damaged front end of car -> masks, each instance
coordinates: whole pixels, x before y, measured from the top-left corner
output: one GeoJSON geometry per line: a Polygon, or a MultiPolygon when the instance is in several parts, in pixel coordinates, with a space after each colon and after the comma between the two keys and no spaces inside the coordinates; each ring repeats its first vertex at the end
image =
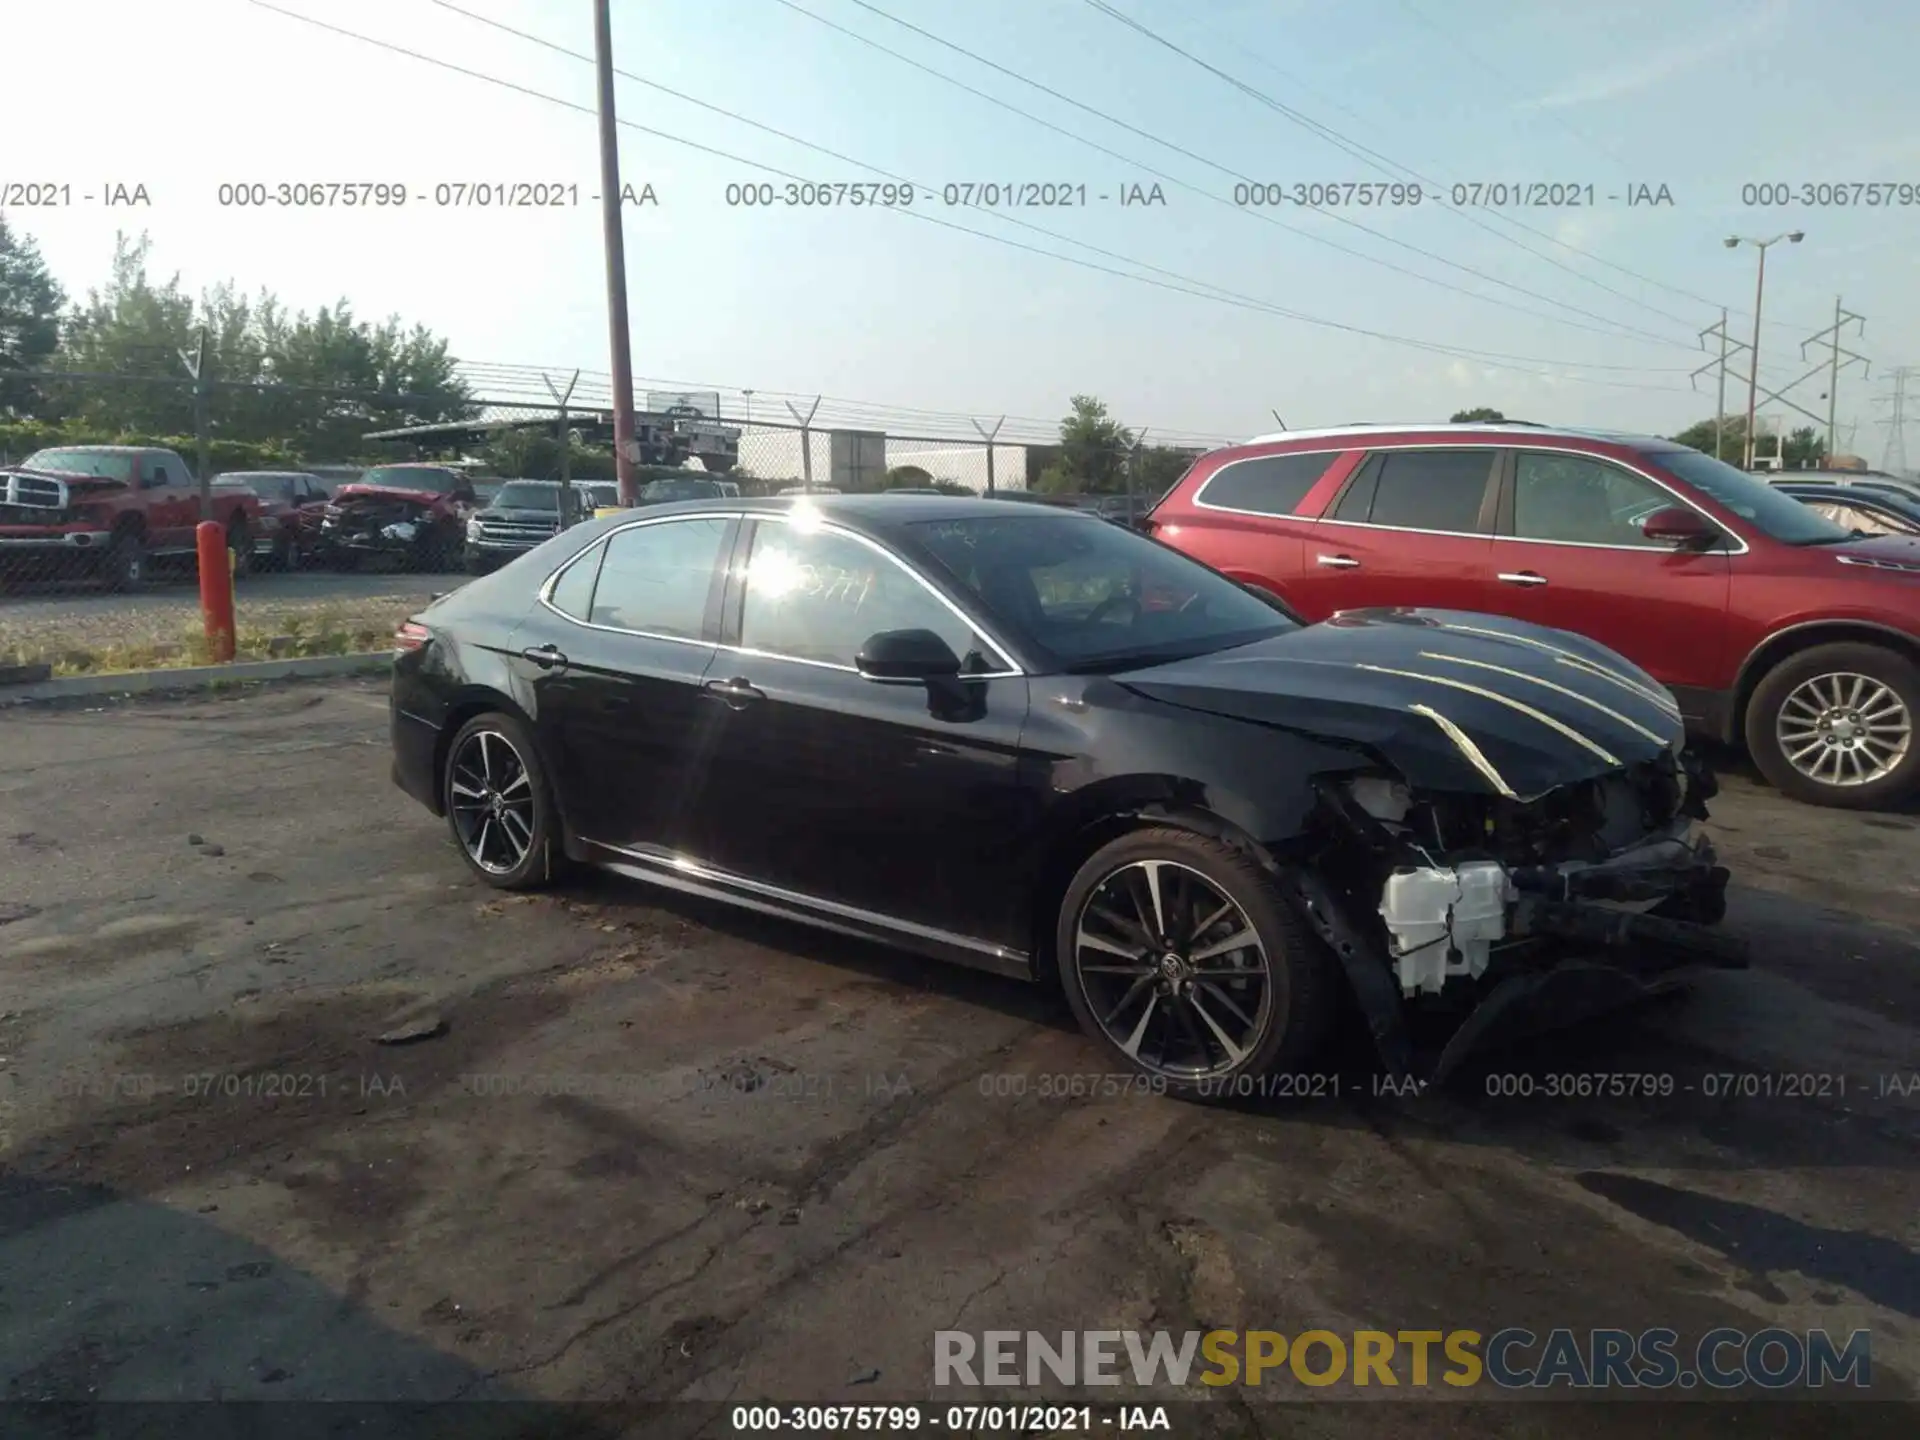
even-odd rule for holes
{"type": "Polygon", "coordinates": [[[1692,752],[1668,752],[1525,799],[1512,795],[1420,790],[1388,771],[1319,781],[1309,861],[1286,869],[1292,899],[1339,959],[1387,1067],[1397,1077],[1440,1083],[1471,1052],[1555,1029],[1635,1002],[1670,986],[1680,972],[1697,967],[1744,968],[1747,948],[1738,938],[1712,928],[1724,915],[1728,873],[1697,826],[1718,783],[1692,752]],[[1421,1038],[1445,1033],[1437,1054],[1422,1054],[1421,1038]]]}
{"type": "Polygon", "coordinates": [[[326,549],[395,554],[406,554],[417,546],[422,535],[433,523],[429,507],[421,502],[381,497],[364,497],[327,505],[322,514],[319,534],[321,543],[326,549]]]}

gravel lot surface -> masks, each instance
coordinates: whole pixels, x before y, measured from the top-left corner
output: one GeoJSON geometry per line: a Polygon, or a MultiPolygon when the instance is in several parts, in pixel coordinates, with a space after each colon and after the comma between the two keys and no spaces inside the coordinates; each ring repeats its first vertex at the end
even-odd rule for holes
{"type": "MultiPolygon", "coordinates": [[[[469,880],[442,827],[388,783],[384,686],[337,680],[199,700],[0,715],[0,1329],[0,1372],[9,1399],[579,1399],[874,1404],[929,1396],[935,1330],[1627,1328],[1872,1330],[1872,1404],[1753,1399],[1661,1405],[1297,1386],[1206,1393],[1173,1434],[1347,1437],[1912,1436],[1920,1361],[1920,1096],[1884,1090],[1920,1072],[1920,825],[1907,815],[1855,816],[1797,807],[1736,777],[1716,805],[1715,835],[1736,875],[1729,924],[1754,942],[1754,969],[1706,976],[1686,997],[1495,1058],[1444,1094],[1383,1098],[1349,1065],[1338,1096],[1219,1111],[1138,1095],[1055,1095],[1053,1078],[1108,1070],[1056,1003],[1029,988],[590,876],[547,898],[505,899],[469,880]],[[1489,1081],[1581,1073],[1675,1076],[1667,1098],[1490,1098],[1489,1081]],[[1710,1097],[1708,1075],[1844,1075],[1844,1095],[1710,1097]]],[[[633,1435],[732,1434],[714,1413],[689,1409],[636,1425],[633,1435]]]]}
{"type": "MultiPolygon", "coordinates": [[[[201,628],[197,587],[190,579],[167,576],[137,596],[115,595],[90,584],[46,584],[18,588],[0,597],[0,654],[55,656],[65,650],[96,650],[177,642],[201,628]]],[[[309,633],[319,624],[350,633],[367,627],[386,633],[435,593],[454,590],[468,578],[463,574],[353,573],[306,572],[261,574],[243,579],[236,590],[236,618],[241,629],[284,634],[288,618],[298,618],[309,633]]]]}

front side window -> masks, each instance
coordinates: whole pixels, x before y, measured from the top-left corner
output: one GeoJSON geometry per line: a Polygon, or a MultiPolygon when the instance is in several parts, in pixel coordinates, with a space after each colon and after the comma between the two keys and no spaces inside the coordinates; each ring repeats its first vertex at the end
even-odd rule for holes
{"type": "Polygon", "coordinates": [[[702,517],[634,527],[615,533],[607,543],[588,616],[593,624],[688,640],[701,639],[716,565],[730,523],[726,519],[702,517]]]}
{"type": "Polygon", "coordinates": [[[1834,544],[1850,539],[1849,532],[1783,492],[1703,452],[1685,448],[1640,451],[1649,463],[1695,488],[1772,539],[1794,545],[1834,544]]]}
{"type": "Polygon", "coordinates": [[[852,668],[866,640],[883,631],[924,628],[941,636],[961,660],[964,673],[986,673],[1007,667],[988,642],[898,562],[873,546],[839,532],[798,528],[785,523],[762,522],[756,530],[747,566],[740,643],[744,648],[784,657],[852,668]]]}
{"type": "Polygon", "coordinates": [[[993,515],[914,522],[907,527],[917,541],[994,618],[1065,670],[1110,671],[1226,649],[1296,628],[1290,615],[1215,571],[1133,531],[1092,517],[1035,507],[993,515]]]}
{"type": "Polygon", "coordinates": [[[1648,515],[1676,504],[1673,496],[1644,478],[1596,458],[1543,451],[1516,450],[1514,460],[1513,532],[1517,538],[1583,544],[1668,549],[1647,539],[1640,527],[1648,515]]]}

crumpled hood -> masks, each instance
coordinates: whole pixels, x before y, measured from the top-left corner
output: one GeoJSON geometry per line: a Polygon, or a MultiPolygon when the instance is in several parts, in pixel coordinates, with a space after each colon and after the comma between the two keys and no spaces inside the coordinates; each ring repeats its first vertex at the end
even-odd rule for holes
{"type": "Polygon", "coordinates": [[[447,497],[437,492],[400,487],[351,483],[340,487],[332,495],[335,502],[370,499],[375,500],[400,501],[429,506],[447,497]]]}
{"type": "Polygon", "coordinates": [[[1651,759],[1683,742],[1684,728],[1670,692],[1618,654],[1585,638],[1503,617],[1454,610],[1357,610],[1256,644],[1115,676],[1116,682],[1152,700],[1367,747],[1384,757],[1416,788],[1509,793],[1523,799],[1651,759]]]}

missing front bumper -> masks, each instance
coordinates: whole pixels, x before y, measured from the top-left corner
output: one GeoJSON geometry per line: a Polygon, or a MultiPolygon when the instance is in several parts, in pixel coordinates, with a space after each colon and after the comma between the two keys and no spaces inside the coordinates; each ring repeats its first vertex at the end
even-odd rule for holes
{"type": "Polygon", "coordinates": [[[1290,876],[1295,905],[1339,959],[1386,1068],[1397,1078],[1440,1083],[1472,1052],[1548,1032],[1639,1002],[1671,987],[1679,973],[1700,967],[1745,968],[1746,941],[1711,928],[1724,914],[1728,872],[1718,864],[1710,843],[1677,829],[1600,864],[1575,864],[1508,869],[1492,862],[1398,868],[1383,887],[1379,927],[1354,923],[1319,878],[1301,869],[1290,876]],[[1433,1059],[1419,1059],[1411,1019],[1431,1006],[1459,1015],[1455,1000],[1471,1004],[1433,1059]]]}

